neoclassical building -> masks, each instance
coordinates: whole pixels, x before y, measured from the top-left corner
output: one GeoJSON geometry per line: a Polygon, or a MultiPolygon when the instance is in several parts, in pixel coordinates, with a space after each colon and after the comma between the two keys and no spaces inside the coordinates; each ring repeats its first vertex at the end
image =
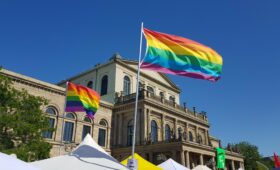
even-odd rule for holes
{"type": "MultiPolygon", "coordinates": [[[[214,169],[216,156],[215,147],[221,147],[220,140],[210,135],[209,130],[210,126],[205,112],[200,113],[193,109],[187,108],[185,103],[180,106],[180,90],[168,77],[163,74],[146,70],[141,71],[139,90],[136,87],[137,61],[122,59],[120,55],[116,54],[103,64],[98,64],[93,68],[60,82],[55,85],[22,75],[8,70],[2,69],[0,74],[12,78],[15,88],[20,89],[26,89],[30,94],[43,97],[49,100],[49,104],[42,108],[49,119],[50,126],[56,129],[54,132],[44,132],[43,135],[47,141],[53,145],[51,152],[51,156],[55,156],[69,152],[82,141],[83,137],[88,133],[92,135],[95,141],[109,153],[117,159],[121,161],[131,154],[131,150],[133,131],[133,115],[135,107],[136,90],[139,91],[139,101],[137,110],[138,112],[136,134],[136,152],[149,161],[158,164],[169,158],[171,158],[185,166],[191,168],[199,164],[205,164],[214,169]],[[100,107],[96,114],[94,119],[88,119],[84,112],[70,113],[64,113],[65,93],[65,87],[66,81],[70,81],[74,83],[86,86],[95,90],[100,93],[101,97],[100,107]],[[62,129],[64,123],[64,133],[62,129]]],[[[235,170],[240,167],[244,168],[244,157],[240,154],[231,150],[226,150],[226,163],[227,169],[235,170]]]]}

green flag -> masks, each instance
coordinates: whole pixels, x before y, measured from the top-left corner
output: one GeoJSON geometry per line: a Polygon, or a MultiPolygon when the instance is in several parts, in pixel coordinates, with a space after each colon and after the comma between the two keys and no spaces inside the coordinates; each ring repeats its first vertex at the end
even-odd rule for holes
{"type": "Polygon", "coordinates": [[[225,167],[225,150],[220,148],[216,148],[217,154],[217,168],[224,169],[225,167]]]}
{"type": "Polygon", "coordinates": [[[269,168],[265,165],[262,163],[258,161],[256,161],[258,170],[269,170],[269,168]]]}

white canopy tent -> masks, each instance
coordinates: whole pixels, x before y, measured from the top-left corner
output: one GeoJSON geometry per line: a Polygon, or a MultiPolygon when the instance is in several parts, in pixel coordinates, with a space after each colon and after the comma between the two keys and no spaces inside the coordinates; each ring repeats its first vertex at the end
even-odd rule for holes
{"type": "Polygon", "coordinates": [[[7,170],[38,170],[40,169],[36,168],[29,164],[25,162],[20,160],[15,157],[8,155],[4,154],[0,152],[0,169],[7,170]]]}
{"type": "Polygon", "coordinates": [[[199,165],[194,168],[191,170],[211,170],[211,169],[204,165],[199,165]]]}
{"type": "Polygon", "coordinates": [[[72,152],[69,154],[51,158],[44,160],[33,162],[32,164],[37,167],[41,168],[41,170],[55,170],[59,169],[68,170],[91,170],[89,169],[96,170],[128,170],[128,169],[111,156],[95,142],[89,134],[84,138],[84,139],[82,143],[72,152]]]}
{"type": "Polygon", "coordinates": [[[173,160],[174,159],[169,158],[171,159],[169,159],[162,163],[157,166],[165,170],[191,170],[189,169],[173,160]]]}

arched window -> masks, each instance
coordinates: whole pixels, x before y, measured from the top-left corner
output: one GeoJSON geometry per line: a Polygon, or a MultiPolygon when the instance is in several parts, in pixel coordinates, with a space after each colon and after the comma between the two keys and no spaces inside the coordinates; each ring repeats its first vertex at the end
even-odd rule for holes
{"type": "Polygon", "coordinates": [[[189,131],[189,141],[193,142],[193,136],[192,132],[189,131]]]}
{"type": "Polygon", "coordinates": [[[84,122],[88,123],[86,124],[84,124],[83,127],[82,135],[82,139],[84,139],[84,138],[87,134],[91,134],[91,124],[90,126],[91,121],[90,118],[86,117],[84,118],[84,122]]]}
{"type": "Polygon", "coordinates": [[[165,141],[170,141],[171,139],[171,132],[170,127],[167,123],[165,126],[165,141]]]}
{"type": "Polygon", "coordinates": [[[98,136],[98,144],[101,146],[105,147],[106,145],[106,140],[107,122],[105,120],[101,120],[99,123],[100,126],[98,136]]]}
{"type": "Polygon", "coordinates": [[[67,113],[66,116],[66,118],[73,119],[75,119],[75,117],[73,113],[67,113]]]}
{"type": "MultiPolygon", "coordinates": [[[[49,128],[53,129],[55,126],[56,117],[55,117],[57,114],[57,110],[53,107],[47,107],[46,111],[44,112],[47,113],[49,121],[49,128]]],[[[53,131],[44,131],[42,134],[44,138],[52,139],[53,135],[53,131]]]]}
{"type": "Polygon", "coordinates": [[[67,113],[65,117],[68,119],[70,119],[65,121],[64,130],[63,140],[67,142],[72,142],[73,140],[74,124],[75,117],[73,113],[67,113]]]}
{"type": "Polygon", "coordinates": [[[147,91],[151,93],[152,94],[154,94],[154,89],[152,87],[148,86],[147,87],[147,91]]]}
{"type": "Polygon", "coordinates": [[[153,119],[151,122],[151,142],[157,142],[158,140],[158,134],[157,130],[158,128],[157,124],[153,119]]]}
{"type": "Polygon", "coordinates": [[[106,95],[107,94],[108,86],[108,76],[106,75],[102,77],[101,84],[101,94],[99,95],[103,96],[101,95],[106,95]]]}
{"type": "Polygon", "coordinates": [[[131,120],[128,122],[127,129],[127,144],[128,146],[132,146],[133,132],[133,120],[131,120]]]}
{"type": "Polygon", "coordinates": [[[91,119],[87,117],[85,117],[84,120],[85,122],[90,123],[91,123],[91,119]]]}
{"type": "Polygon", "coordinates": [[[125,75],[123,85],[123,90],[124,96],[131,94],[130,93],[130,82],[131,84],[130,79],[127,75],[126,77],[125,75]]]}
{"type": "Polygon", "coordinates": [[[49,115],[56,115],[57,113],[56,109],[52,107],[49,107],[47,108],[45,113],[47,113],[49,115]]]}
{"type": "Polygon", "coordinates": [[[91,89],[93,88],[93,83],[94,82],[90,81],[87,83],[87,87],[91,89]]]}

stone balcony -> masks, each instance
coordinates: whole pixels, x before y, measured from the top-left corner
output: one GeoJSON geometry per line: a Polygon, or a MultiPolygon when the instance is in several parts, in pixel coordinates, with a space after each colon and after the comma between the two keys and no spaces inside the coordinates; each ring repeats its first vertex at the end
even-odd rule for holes
{"type": "MultiPolygon", "coordinates": [[[[154,102],[158,105],[163,107],[167,107],[168,109],[181,114],[190,116],[204,122],[208,122],[207,116],[205,112],[199,112],[193,111],[187,108],[184,103],[184,106],[182,106],[174,101],[168,100],[163,97],[155,95],[155,94],[150,92],[146,90],[142,90],[138,92],[140,93],[139,94],[138,98],[139,102],[144,100],[146,101],[150,101],[154,102]]],[[[136,93],[134,93],[127,95],[124,96],[120,93],[116,93],[115,102],[115,104],[116,106],[129,103],[135,102],[136,97],[136,93]]]]}

